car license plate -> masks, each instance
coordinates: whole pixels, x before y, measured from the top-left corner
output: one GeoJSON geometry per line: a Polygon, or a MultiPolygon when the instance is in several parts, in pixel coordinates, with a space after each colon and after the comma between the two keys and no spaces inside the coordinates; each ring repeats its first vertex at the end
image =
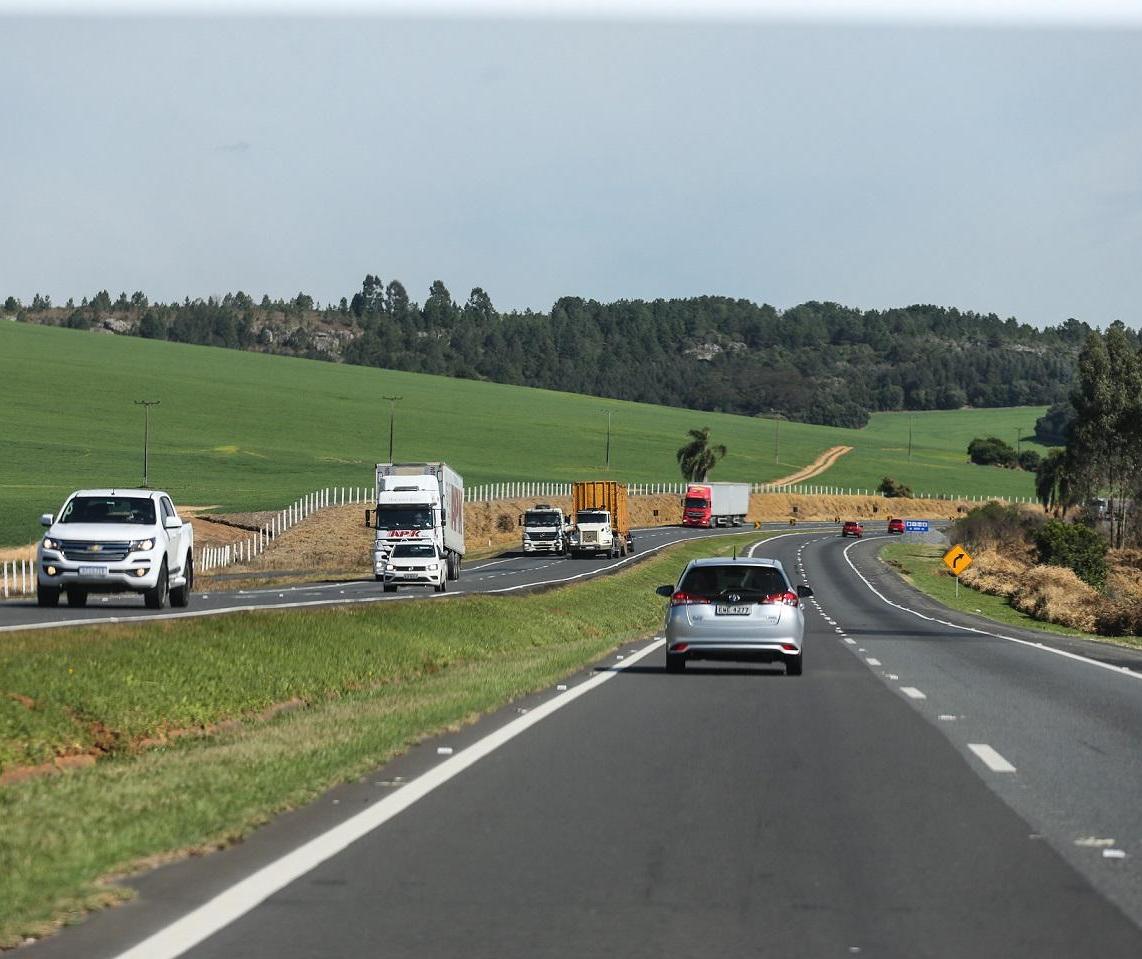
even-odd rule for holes
{"type": "Polygon", "coordinates": [[[718,604],[715,609],[716,615],[733,615],[740,616],[749,615],[753,607],[747,604],[741,605],[724,605],[718,604]]]}
{"type": "Polygon", "coordinates": [[[108,572],[108,567],[104,566],[81,566],[78,571],[80,576],[101,577],[105,577],[108,572]]]}

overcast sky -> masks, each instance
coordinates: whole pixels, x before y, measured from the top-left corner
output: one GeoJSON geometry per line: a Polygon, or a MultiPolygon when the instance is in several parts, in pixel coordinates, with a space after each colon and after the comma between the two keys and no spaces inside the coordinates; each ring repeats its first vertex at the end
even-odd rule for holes
{"type": "Polygon", "coordinates": [[[264,3],[235,18],[187,0],[146,19],[125,4],[85,18],[64,2],[38,3],[54,15],[30,15],[18,2],[0,1],[0,297],[48,292],[58,304],[105,288],[167,300],[237,291],[288,297],[302,289],[324,302],[352,296],[366,273],[401,279],[419,302],[437,278],[463,303],[473,286],[486,288],[498,308],[545,309],[566,293],[605,300],[721,294],[787,307],[812,298],[871,308],[924,302],[997,313],[1041,326],[1074,316],[1094,324],[1142,322],[1142,9],[1131,3],[1044,3],[1036,21],[1009,3],[1005,22],[987,22],[979,4],[933,3],[925,20],[902,18],[903,3],[824,2],[799,23],[787,19],[794,5],[728,0],[712,5],[626,0],[604,18],[597,4],[537,3],[466,4],[433,0],[434,16],[411,17],[407,4],[345,0],[341,17],[282,16],[300,4],[264,3]]]}

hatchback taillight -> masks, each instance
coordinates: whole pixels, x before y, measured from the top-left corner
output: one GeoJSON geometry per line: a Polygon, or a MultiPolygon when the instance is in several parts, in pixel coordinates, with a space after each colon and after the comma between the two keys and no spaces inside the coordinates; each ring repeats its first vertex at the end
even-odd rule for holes
{"type": "Polygon", "coordinates": [[[708,604],[710,601],[707,597],[690,594],[680,591],[678,591],[671,595],[670,604],[671,607],[676,606],[700,604],[708,604]]]}
{"type": "Polygon", "coordinates": [[[782,604],[795,607],[799,605],[799,599],[796,593],[788,591],[767,595],[762,601],[765,604],[782,604]]]}

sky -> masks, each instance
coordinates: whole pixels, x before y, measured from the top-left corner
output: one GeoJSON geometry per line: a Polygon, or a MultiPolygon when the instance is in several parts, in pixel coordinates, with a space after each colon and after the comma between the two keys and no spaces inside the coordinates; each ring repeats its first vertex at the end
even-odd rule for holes
{"type": "Polygon", "coordinates": [[[485,288],[498,308],[547,310],[560,295],[615,299],[724,295],[786,307],[826,299],[865,309],[931,303],[1052,326],[1072,316],[1103,328],[1115,319],[1142,326],[1142,2],[964,2],[683,0],[494,0],[348,0],[318,9],[299,0],[225,5],[187,0],[86,3],[0,1],[0,298],[48,293],[57,304],[106,290],[170,301],[239,291],[278,298],[305,291],[323,303],[354,295],[366,273],[401,280],[419,302],[438,278],[462,304],[474,286],[485,288]]]}

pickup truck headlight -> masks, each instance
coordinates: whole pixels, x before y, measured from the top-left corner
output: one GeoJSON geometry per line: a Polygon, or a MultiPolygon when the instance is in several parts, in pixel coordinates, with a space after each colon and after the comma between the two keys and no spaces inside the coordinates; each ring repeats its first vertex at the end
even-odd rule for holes
{"type": "Polygon", "coordinates": [[[435,572],[439,569],[439,565],[436,563],[431,563],[426,566],[427,571],[431,572],[435,572]]]}
{"type": "Polygon", "coordinates": [[[42,547],[49,550],[62,551],[62,545],[60,541],[49,537],[45,537],[42,543],[42,547]]]}
{"type": "Polygon", "coordinates": [[[149,551],[153,549],[155,545],[155,541],[152,537],[147,539],[143,539],[131,541],[128,546],[128,552],[143,551],[149,551]]]}

